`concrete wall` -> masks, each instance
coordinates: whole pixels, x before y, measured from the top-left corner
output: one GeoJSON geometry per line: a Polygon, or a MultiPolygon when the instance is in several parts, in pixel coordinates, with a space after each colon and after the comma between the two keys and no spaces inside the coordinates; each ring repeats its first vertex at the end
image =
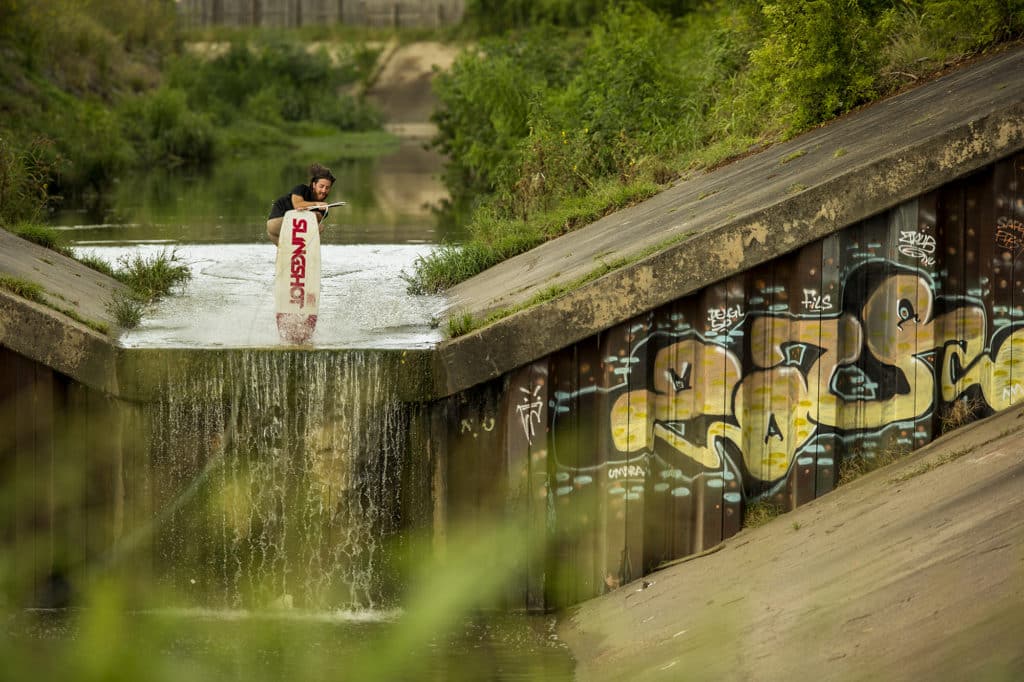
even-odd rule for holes
{"type": "Polygon", "coordinates": [[[147,489],[148,463],[144,449],[132,436],[138,414],[134,407],[0,345],[0,498],[3,502],[0,518],[0,541],[8,552],[4,564],[4,596],[23,606],[60,607],[75,596],[69,592],[84,574],[101,564],[108,570],[127,569],[140,578],[148,562],[131,558],[142,538],[137,531],[149,524],[147,489]],[[136,543],[126,542],[134,535],[136,543]]]}
{"type": "Polygon", "coordinates": [[[401,27],[434,27],[458,23],[464,11],[464,0],[203,0],[184,0],[178,4],[186,26],[224,25],[237,26],[300,26],[327,23],[341,23],[366,26],[401,27]]]}
{"type": "Polygon", "coordinates": [[[642,576],[663,563],[711,548],[740,529],[745,508],[763,501],[789,510],[833,489],[843,469],[922,446],[948,430],[1022,401],[1024,388],[1024,154],[1019,153],[807,245],[639,315],[437,404],[444,421],[449,515],[517,514],[536,537],[525,556],[510,556],[521,568],[516,605],[540,610],[575,603],[642,576]]]}

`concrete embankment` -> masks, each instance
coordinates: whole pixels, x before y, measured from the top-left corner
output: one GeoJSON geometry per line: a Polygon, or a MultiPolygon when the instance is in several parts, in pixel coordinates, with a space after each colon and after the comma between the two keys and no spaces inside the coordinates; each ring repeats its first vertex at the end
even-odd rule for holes
{"type": "Polygon", "coordinates": [[[743,531],[701,556],[693,557],[575,608],[562,622],[559,634],[578,662],[578,680],[673,680],[688,679],[827,680],[1022,679],[1024,675],[1024,514],[1024,410],[1014,408],[950,434],[901,461],[871,473],[761,527],[743,531]]]}
{"type": "Polygon", "coordinates": [[[116,357],[117,350],[110,337],[97,329],[105,327],[116,331],[117,324],[107,307],[114,292],[127,290],[122,284],[67,257],[0,230],[0,273],[41,287],[44,303],[34,302],[0,288],[0,344],[53,369],[87,386],[109,393],[117,393],[116,357]]]}

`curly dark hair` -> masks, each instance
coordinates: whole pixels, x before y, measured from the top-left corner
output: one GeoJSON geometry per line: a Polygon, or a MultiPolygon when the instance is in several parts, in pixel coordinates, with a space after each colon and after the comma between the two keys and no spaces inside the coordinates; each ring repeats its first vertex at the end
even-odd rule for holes
{"type": "Polygon", "coordinates": [[[318,179],[328,179],[332,184],[336,182],[336,178],[330,169],[318,163],[313,163],[308,170],[311,177],[310,185],[314,184],[318,179]]]}

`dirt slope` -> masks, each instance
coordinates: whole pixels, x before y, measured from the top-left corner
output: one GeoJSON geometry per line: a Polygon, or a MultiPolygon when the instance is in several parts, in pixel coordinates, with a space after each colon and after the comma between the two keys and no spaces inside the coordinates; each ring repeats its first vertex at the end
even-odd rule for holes
{"type": "Polygon", "coordinates": [[[582,680],[657,679],[694,679],[821,680],[1024,679],[1024,409],[1015,408],[951,434],[890,467],[878,470],[762,527],[745,530],[710,553],[647,576],[648,587],[638,581],[580,606],[563,620],[559,633],[578,661],[577,677],[582,680]]]}

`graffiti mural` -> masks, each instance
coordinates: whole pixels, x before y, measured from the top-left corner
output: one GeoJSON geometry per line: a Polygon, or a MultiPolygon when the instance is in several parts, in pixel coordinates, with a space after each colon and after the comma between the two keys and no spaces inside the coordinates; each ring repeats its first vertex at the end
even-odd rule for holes
{"type": "Polygon", "coordinates": [[[845,464],[920,447],[948,429],[1024,400],[1024,267],[1017,262],[1024,251],[1024,155],[1018,155],[783,256],[607,330],[506,377],[503,419],[508,423],[505,447],[511,459],[542,451],[547,477],[545,496],[534,490],[530,502],[544,505],[555,546],[547,558],[547,599],[559,605],[576,602],[644,575],[661,563],[707,549],[739,530],[745,507],[762,501],[791,509],[833,489],[845,464]]]}

